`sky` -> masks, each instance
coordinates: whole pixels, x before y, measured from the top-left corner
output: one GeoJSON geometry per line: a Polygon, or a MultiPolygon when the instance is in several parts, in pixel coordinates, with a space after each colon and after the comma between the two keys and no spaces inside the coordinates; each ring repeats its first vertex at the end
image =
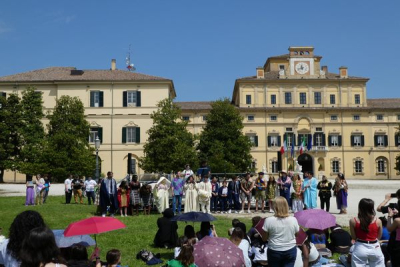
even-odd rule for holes
{"type": "Polygon", "coordinates": [[[44,0],[38,1],[28,1],[2,0],[0,8],[0,76],[55,66],[72,66],[78,69],[109,69],[111,59],[116,58],[118,69],[126,69],[125,59],[131,46],[131,60],[137,68],[136,72],[172,79],[177,93],[176,101],[209,101],[231,96],[236,78],[256,75],[256,67],[263,66],[268,57],[287,53],[289,46],[313,46],[315,54],[323,56],[321,65],[327,65],[330,72],[338,73],[339,66],[348,66],[349,75],[371,78],[366,87],[368,98],[400,98],[400,87],[397,79],[400,72],[400,1],[337,0],[333,1],[292,0],[280,1],[256,0],[204,0],[200,1],[188,0],[107,1],[103,0],[67,1],[44,0]]]}

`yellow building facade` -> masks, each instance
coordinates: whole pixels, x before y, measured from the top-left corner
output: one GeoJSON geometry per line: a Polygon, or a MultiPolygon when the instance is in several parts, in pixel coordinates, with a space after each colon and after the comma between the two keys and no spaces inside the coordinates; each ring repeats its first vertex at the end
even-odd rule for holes
{"type": "MultiPolygon", "coordinates": [[[[280,169],[294,169],[297,161],[306,170],[312,171],[318,177],[325,175],[329,178],[333,178],[342,171],[348,178],[361,179],[400,179],[399,173],[394,170],[395,158],[400,152],[400,138],[398,133],[400,121],[400,99],[367,99],[366,88],[368,78],[350,76],[347,67],[340,67],[337,74],[329,71],[327,66],[321,66],[321,56],[314,55],[314,47],[290,47],[288,54],[268,58],[263,67],[256,68],[256,75],[237,79],[233,89],[232,102],[240,111],[244,119],[244,132],[253,143],[252,154],[256,171],[265,170],[269,173],[277,175],[280,169]],[[287,150],[282,154],[278,153],[286,143],[287,150]],[[301,145],[304,141],[304,152],[300,155],[301,145]]],[[[188,129],[194,133],[199,133],[206,122],[206,117],[211,107],[209,102],[180,102],[183,112],[183,118],[189,121],[188,129]]]]}

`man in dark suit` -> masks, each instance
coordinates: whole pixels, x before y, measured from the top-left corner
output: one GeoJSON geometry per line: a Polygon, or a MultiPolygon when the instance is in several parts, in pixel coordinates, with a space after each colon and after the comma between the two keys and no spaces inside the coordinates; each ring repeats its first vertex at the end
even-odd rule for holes
{"type": "Polygon", "coordinates": [[[107,215],[107,211],[109,211],[110,215],[110,216],[114,217],[114,214],[118,208],[117,188],[117,184],[115,179],[113,178],[113,174],[110,170],[107,174],[107,178],[102,180],[100,188],[100,205],[102,209],[102,217],[105,217],[107,215]]]}
{"type": "Polygon", "coordinates": [[[235,213],[239,213],[238,212],[240,209],[240,203],[239,199],[240,191],[240,182],[238,178],[238,176],[234,176],[232,180],[232,181],[229,182],[228,187],[228,192],[229,208],[228,213],[231,213],[233,208],[235,213]]]}

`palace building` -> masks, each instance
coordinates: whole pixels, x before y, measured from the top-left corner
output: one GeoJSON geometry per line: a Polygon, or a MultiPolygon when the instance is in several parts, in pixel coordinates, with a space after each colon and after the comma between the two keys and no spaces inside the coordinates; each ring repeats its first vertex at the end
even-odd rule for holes
{"type": "MultiPolygon", "coordinates": [[[[321,65],[322,56],[314,55],[314,47],[290,47],[288,54],[269,57],[263,67],[256,68],[256,76],[238,78],[235,82],[232,95],[232,104],[239,109],[243,117],[244,133],[253,143],[252,154],[256,171],[266,170],[270,174],[277,175],[280,169],[293,169],[297,161],[306,170],[310,170],[317,176],[325,175],[329,178],[336,177],[337,173],[342,172],[350,179],[400,179],[400,173],[394,170],[396,157],[400,152],[400,99],[367,99],[367,78],[348,75],[352,72],[346,67],[340,67],[337,73],[321,65]],[[286,151],[281,154],[282,147],[286,147],[286,151]]],[[[137,159],[143,155],[143,146],[147,139],[147,131],[152,125],[150,114],[157,109],[156,104],[164,98],[175,98],[176,94],[173,81],[169,79],[126,71],[116,69],[116,63],[113,59],[109,70],[81,70],[71,67],[52,67],[8,76],[0,77],[0,92],[4,97],[11,93],[20,93],[28,86],[34,86],[43,96],[45,112],[54,108],[56,99],[63,95],[78,96],[85,105],[85,115],[91,127],[89,142],[93,144],[97,135],[102,142],[99,152],[102,173],[112,170],[116,178],[123,178],[127,172],[128,153],[132,155],[132,164],[138,174],[144,174],[137,164],[137,159]]],[[[206,122],[211,102],[176,102],[182,109],[182,118],[188,121],[188,129],[193,133],[200,133],[206,122]]],[[[25,181],[25,175],[12,172],[5,172],[5,181],[25,181]]]]}

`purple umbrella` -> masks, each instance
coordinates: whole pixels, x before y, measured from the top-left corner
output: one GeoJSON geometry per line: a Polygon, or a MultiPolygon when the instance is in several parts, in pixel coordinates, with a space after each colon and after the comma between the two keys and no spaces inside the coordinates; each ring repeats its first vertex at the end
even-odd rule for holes
{"type": "Polygon", "coordinates": [[[328,228],[336,225],[336,217],[322,209],[307,209],[309,210],[305,210],[297,212],[294,215],[298,222],[298,224],[305,228],[311,228],[313,229],[324,230],[328,228]]]}
{"type": "Polygon", "coordinates": [[[229,240],[225,238],[212,237],[206,236],[194,245],[194,256],[195,262],[198,267],[219,266],[234,266],[238,267],[245,266],[245,263],[242,250],[234,244],[229,240]]]}

